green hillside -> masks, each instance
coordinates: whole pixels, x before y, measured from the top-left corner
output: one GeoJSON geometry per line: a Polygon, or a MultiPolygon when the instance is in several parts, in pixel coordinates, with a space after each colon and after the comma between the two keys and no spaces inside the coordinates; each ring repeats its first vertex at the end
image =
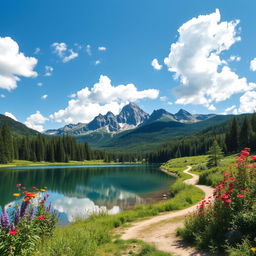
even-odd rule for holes
{"type": "Polygon", "coordinates": [[[0,127],[2,127],[3,123],[6,122],[9,128],[13,134],[14,135],[35,135],[40,133],[34,130],[29,128],[23,124],[14,120],[13,119],[1,114],[0,115],[0,127]]]}
{"type": "Polygon", "coordinates": [[[141,126],[135,129],[127,131],[112,135],[108,133],[104,132],[96,132],[88,134],[89,135],[78,136],[77,139],[80,142],[88,142],[92,147],[116,151],[126,151],[132,152],[141,151],[145,152],[151,151],[158,146],[169,141],[185,136],[191,135],[213,126],[221,123],[231,118],[233,115],[218,115],[201,122],[193,123],[183,123],[172,121],[163,120],[154,122],[146,125],[141,126]]]}

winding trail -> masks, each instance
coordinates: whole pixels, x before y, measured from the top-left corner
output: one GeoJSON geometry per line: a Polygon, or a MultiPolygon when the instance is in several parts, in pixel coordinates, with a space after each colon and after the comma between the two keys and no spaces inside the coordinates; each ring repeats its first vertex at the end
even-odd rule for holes
{"type": "MultiPolygon", "coordinates": [[[[159,250],[165,251],[171,253],[175,255],[184,256],[203,256],[210,255],[198,251],[194,248],[190,247],[184,243],[181,238],[176,236],[176,231],[178,227],[183,227],[184,223],[184,217],[188,214],[196,210],[197,205],[194,205],[185,209],[162,214],[145,220],[139,221],[132,223],[132,226],[127,228],[123,230],[123,234],[121,235],[121,239],[125,240],[132,239],[136,238],[155,245],[159,250]]],[[[199,176],[195,174],[188,172],[193,168],[190,166],[182,172],[189,174],[192,178],[185,180],[184,183],[194,185],[202,190],[205,194],[205,199],[212,195],[213,189],[210,187],[202,185],[196,185],[199,178],[199,176]]]]}

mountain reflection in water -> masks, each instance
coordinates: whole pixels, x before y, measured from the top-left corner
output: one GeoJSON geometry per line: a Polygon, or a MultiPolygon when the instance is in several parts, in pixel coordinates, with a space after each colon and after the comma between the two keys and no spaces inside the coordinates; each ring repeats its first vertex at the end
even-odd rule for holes
{"type": "Polygon", "coordinates": [[[71,222],[77,217],[87,217],[90,213],[104,211],[113,214],[125,209],[127,209],[139,204],[145,204],[153,201],[157,193],[161,198],[161,193],[168,190],[169,186],[175,179],[159,171],[158,166],[150,165],[124,165],[120,166],[70,167],[72,166],[48,167],[39,168],[33,167],[0,169],[0,204],[2,208],[14,201],[12,194],[15,192],[16,184],[20,183],[28,189],[34,186],[41,188],[46,186],[48,188],[47,192],[50,196],[49,201],[52,201],[53,208],[59,212],[61,216],[61,222],[71,222]]]}

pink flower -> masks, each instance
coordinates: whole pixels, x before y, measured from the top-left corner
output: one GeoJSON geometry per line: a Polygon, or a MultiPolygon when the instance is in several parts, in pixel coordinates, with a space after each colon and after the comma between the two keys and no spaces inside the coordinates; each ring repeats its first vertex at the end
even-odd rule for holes
{"type": "Polygon", "coordinates": [[[241,198],[246,197],[242,194],[238,194],[237,197],[239,198],[241,198]]]}

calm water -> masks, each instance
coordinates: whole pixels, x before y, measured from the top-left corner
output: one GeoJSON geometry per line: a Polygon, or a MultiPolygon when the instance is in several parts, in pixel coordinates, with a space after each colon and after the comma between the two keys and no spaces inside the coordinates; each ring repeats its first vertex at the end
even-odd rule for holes
{"type": "Polygon", "coordinates": [[[151,203],[161,199],[163,194],[175,179],[164,173],[160,172],[158,166],[146,165],[130,165],[112,166],[106,165],[104,166],[92,166],[88,167],[80,166],[69,166],[27,167],[8,168],[8,170],[0,169],[0,202],[1,208],[13,203],[14,197],[11,195],[15,192],[16,184],[20,183],[28,189],[34,186],[41,188],[45,186],[48,187],[47,192],[50,196],[48,201],[52,201],[53,208],[60,213],[62,223],[70,222],[76,217],[85,217],[91,212],[96,212],[103,209],[111,213],[116,213],[122,210],[132,208],[134,205],[151,203]]]}

